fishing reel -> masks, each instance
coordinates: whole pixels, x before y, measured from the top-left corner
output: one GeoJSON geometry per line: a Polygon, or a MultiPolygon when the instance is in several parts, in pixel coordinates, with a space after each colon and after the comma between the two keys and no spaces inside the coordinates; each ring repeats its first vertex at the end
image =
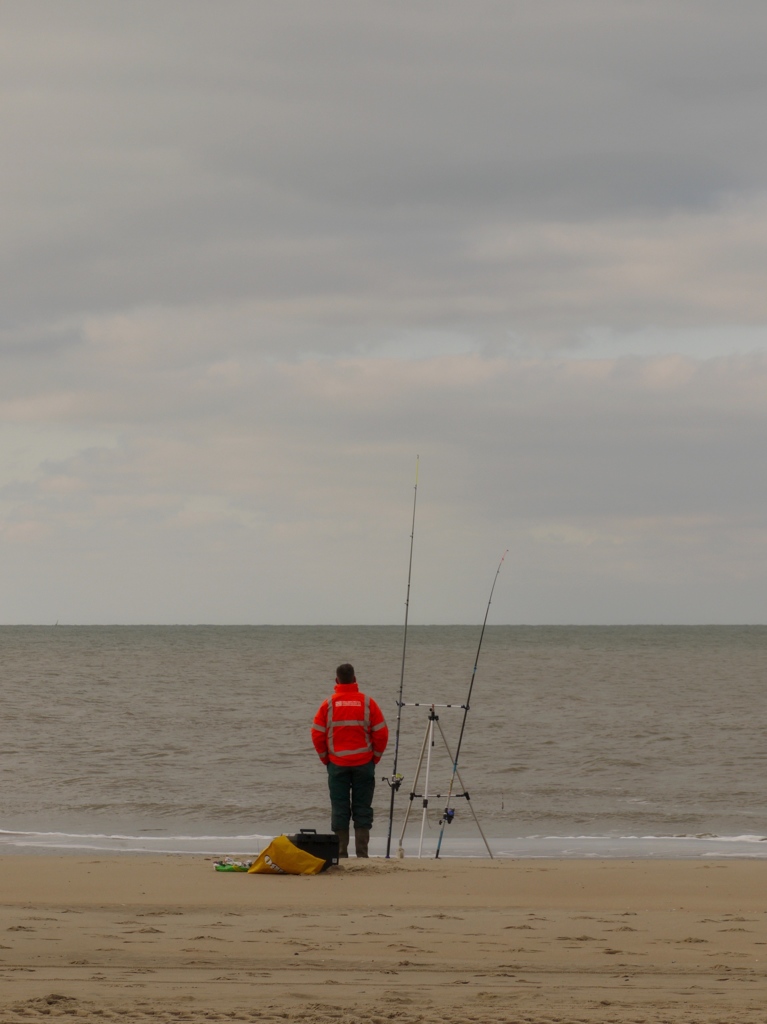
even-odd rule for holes
{"type": "Polygon", "coordinates": [[[444,811],[442,817],[439,822],[440,825],[445,824],[451,824],[455,816],[455,809],[447,807],[444,811]]]}
{"type": "Polygon", "coordinates": [[[403,774],[398,773],[388,777],[382,777],[382,781],[386,782],[392,790],[396,791],[400,788],[404,778],[403,774]]]}

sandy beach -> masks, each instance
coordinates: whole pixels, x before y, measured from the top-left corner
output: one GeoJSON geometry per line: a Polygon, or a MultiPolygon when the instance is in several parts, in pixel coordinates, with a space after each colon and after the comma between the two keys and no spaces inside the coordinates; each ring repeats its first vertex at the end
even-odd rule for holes
{"type": "Polygon", "coordinates": [[[60,1015],[84,1020],[195,1021],[237,1020],[331,1022],[476,1022],[763,1022],[767,1003],[767,864],[754,861],[624,861],[354,860],[317,877],[279,877],[216,873],[211,858],[97,856],[5,856],[0,875],[0,1018],[4,1023],[60,1015]]]}

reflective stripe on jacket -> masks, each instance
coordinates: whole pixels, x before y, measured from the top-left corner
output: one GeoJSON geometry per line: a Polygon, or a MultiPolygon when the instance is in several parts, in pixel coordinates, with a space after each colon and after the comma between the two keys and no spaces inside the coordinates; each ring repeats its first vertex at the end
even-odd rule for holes
{"type": "Polygon", "coordinates": [[[336,684],[333,694],[321,704],[315,716],[312,728],[312,740],[320,759],[326,764],[330,761],[337,765],[354,766],[365,764],[372,760],[377,764],[386,748],[388,740],[388,729],[382,712],[375,700],[360,692],[356,683],[336,684]]]}

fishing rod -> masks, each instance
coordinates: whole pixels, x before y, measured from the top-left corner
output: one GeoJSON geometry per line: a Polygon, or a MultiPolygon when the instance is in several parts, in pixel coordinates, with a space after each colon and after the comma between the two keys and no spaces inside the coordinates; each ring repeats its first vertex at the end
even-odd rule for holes
{"type": "Polygon", "coordinates": [[[409,605],[410,594],[417,496],[418,482],[419,458],[417,455],[412,520],[405,611],[404,630],[399,694],[397,704],[397,717],[395,737],[393,770],[390,778],[386,779],[390,787],[390,805],[385,858],[390,858],[394,811],[395,795],[401,784],[404,777],[397,773],[403,699],[404,678],[407,643],[409,605]]]}
{"type": "MultiPolygon", "coordinates": [[[[491,588],[483,622],[466,700],[464,706],[464,712],[453,764],[453,769],[448,790],[445,808],[440,824],[440,831],[436,848],[435,859],[439,858],[440,851],[446,825],[452,822],[455,812],[450,806],[456,777],[460,778],[458,771],[458,764],[474,684],[484,635],[495,586],[508,550],[507,548],[500,561],[491,588]]],[[[468,791],[460,795],[469,800],[468,791]]],[[[488,852],[493,856],[488,845],[488,852]]]]}

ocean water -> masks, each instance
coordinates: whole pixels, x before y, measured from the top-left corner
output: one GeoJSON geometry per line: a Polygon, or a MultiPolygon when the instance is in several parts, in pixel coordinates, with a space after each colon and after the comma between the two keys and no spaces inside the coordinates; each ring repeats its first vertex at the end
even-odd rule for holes
{"type": "MultiPolygon", "coordinates": [[[[255,852],[270,835],[306,828],[330,829],[325,774],[310,743],[310,724],[318,703],[332,691],[335,665],[352,660],[361,686],[380,702],[393,737],[378,777],[391,776],[403,640],[402,627],[0,627],[0,672],[2,679],[0,852],[77,849],[245,854],[255,852]]],[[[458,768],[483,832],[496,856],[767,856],[767,627],[547,627],[487,626],[458,768]]],[[[404,837],[405,852],[433,851],[464,711],[438,707],[427,780],[425,758],[415,782],[421,746],[429,750],[429,705],[465,703],[480,634],[478,626],[409,627],[404,692],[404,706],[398,767],[405,779],[395,799],[393,850],[398,846],[410,792],[416,792],[404,837]]],[[[454,821],[444,829],[443,856],[486,855],[466,798],[458,798],[454,821]]],[[[372,852],[382,853],[388,824],[389,786],[379,780],[372,852]]]]}

